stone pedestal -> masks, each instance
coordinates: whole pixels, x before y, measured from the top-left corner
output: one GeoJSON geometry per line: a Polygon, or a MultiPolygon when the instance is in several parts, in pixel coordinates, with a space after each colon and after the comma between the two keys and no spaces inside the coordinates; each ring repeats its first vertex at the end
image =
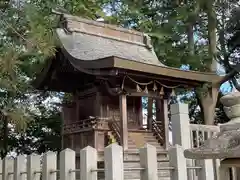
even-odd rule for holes
{"type": "Polygon", "coordinates": [[[220,126],[220,132],[210,139],[206,140],[202,146],[198,148],[192,149],[187,149],[184,153],[186,158],[195,159],[215,159],[236,158],[240,158],[240,92],[236,92],[225,96],[220,99],[221,102],[224,106],[224,110],[226,114],[231,120],[227,123],[224,124],[220,126]]]}

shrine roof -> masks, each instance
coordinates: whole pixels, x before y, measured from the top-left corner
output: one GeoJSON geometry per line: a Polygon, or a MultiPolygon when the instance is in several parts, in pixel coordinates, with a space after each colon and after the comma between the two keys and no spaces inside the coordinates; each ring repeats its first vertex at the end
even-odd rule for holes
{"type": "Polygon", "coordinates": [[[63,49],[67,55],[69,60],[73,66],[84,68],[106,68],[113,67],[149,73],[160,75],[199,81],[204,82],[217,82],[221,77],[213,73],[205,73],[201,72],[180,70],[176,68],[168,67],[161,63],[155,53],[152,46],[150,37],[142,32],[128,29],[96,21],[61,13],[61,19],[59,28],[56,30],[63,49]]]}
{"type": "MultiPolygon", "coordinates": [[[[174,82],[184,82],[184,84],[192,84],[190,83],[201,84],[206,82],[215,83],[220,81],[221,77],[213,73],[206,73],[194,71],[186,71],[171,67],[168,67],[161,63],[156,55],[152,46],[150,37],[144,33],[100,22],[62,13],[58,13],[61,17],[56,32],[60,42],[57,53],[59,52],[63,54],[65,59],[69,62],[74,69],[82,73],[87,73],[87,71],[94,71],[114,69],[114,70],[119,69],[127,72],[132,71],[143,74],[152,75],[157,78],[175,79],[174,82]]],[[[50,70],[51,71],[62,62],[57,59],[60,57],[50,58],[40,75],[36,79],[34,83],[36,87],[40,87],[40,84],[44,84],[45,80],[49,79],[50,70]]]]}
{"type": "Polygon", "coordinates": [[[57,28],[57,34],[64,49],[73,57],[78,60],[87,61],[91,61],[106,58],[112,56],[133,61],[149,64],[160,66],[164,66],[158,59],[152,47],[150,38],[144,33],[115,26],[99,22],[65,14],[62,14],[62,21],[63,28],[57,28]]]}

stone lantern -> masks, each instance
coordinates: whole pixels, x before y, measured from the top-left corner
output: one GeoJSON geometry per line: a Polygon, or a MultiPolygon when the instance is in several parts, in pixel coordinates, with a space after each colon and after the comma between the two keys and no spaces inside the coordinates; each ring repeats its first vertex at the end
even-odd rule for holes
{"type": "Polygon", "coordinates": [[[236,92],[223,96],[220,100],[221,102],[224,106],[224,110],[226,114],[230,119],[230,121],[220,126],[220,132],[211,138],[205,141],[201,147],[193,149],[187,149],[184,153],[186,158],[195,159],[215,159],[236,158],[240,158],[240,92],[236,92]]]}

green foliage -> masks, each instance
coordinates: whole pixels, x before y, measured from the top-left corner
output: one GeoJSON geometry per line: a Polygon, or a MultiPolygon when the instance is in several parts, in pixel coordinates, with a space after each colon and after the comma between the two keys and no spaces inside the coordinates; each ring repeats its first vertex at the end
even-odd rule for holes
{"type": "Polygon", "coordinates": [[[33,152],[38,153],[43,153],[50,150],[53,151],[60,151],[61,149],[61,126],[62,124],[59,110],[55,108],[50,110],[45,109],[45,107],[43,107],[41,115],[37,114],[33,115],[34,120],[30,121],[27,125],[28,127],[25,132],[19,133],[18,134],[17,138],[12,132],[12,136],[10,136],[11,145],[10,149],[16,151],[14,152],[20,153],[29,154],[33,152]]]}
{"type": "Polygon", "coordinates": [[[39,54],[43,54],[44,57],[49,57],[53,56],[55,52],[56,38],[56,37],[52,28],[57,26],[56,25],[56,18],[51,17],[51,15],[49,18],[49,14],[45,14],[39,9],[35,6],[31,4],[27,4],[24,11],[26,15],[26,19],[29,31],[26,35],[26,44],[29,51],[37,51],[39,54]]]}
{"type": "Polygon", "coordinates": [[[14,150],[20,153],[27,153],[33,151],[41,153],[47,150],[59,150],[61,145],[60,140],[60,134],[61,126],[59,110],[53,105],[48,105],[45,109],[43,102],[50,97],[50,93],[39,93],[32,88],[30,83],[35,77],[47,58],[55,55],[55,47],[59,44],[54,30],[60,17],[53,14],[51,9],[57,9],[63,12],[68,12],[75,15],[80,15],[91,19],[95,19],[104,15],[102,6],[109,1],[102,1],[98,0],[92,1],[85,0],[75,1],[66,0],[62,1],[54,0],[30,0],[30,1],[18,3],[14,1],[7,1],[0,5],[0,13],[1,18],[0,23],[0,34],[1,34],[0,49],[0,117],[6,120],[0,122],[1,131],[0,140],[0,153],[3,158],[9,150],[14,150]],[[8,124],[13,124],[12,129],[7,127],[8,124]]]}

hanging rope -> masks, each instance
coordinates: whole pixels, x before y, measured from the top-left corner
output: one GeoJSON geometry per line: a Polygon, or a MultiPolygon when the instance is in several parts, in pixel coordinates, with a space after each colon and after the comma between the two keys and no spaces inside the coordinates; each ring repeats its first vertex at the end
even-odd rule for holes
{"type": "Polygon", "coordinates": [[[156,90],[155,83],[155,82],[163,87],[171,89],[176,89],[174,88],[180,87],[180,85],[174,86],[169,86],[162,83],[156,80],[153,80],[145,83],[143,82],[139,82],[130,77],[131,76],[125,75],[127,76],[124,76],[122,84],[122,88],[123,90],[125,80],[126,78],[130,79],[130,80],[138,85],[145,86],[149,85],[154,83],[154,91],[156,90]]]}
{"type": "Polygon", "coordinates": [[[160,90],[159,93],[160,96],[164,96],[165,92],[164,93],[164,88],[172,89],[172,91],[170,95],[171,97],[175,97],[176,96],[175,91],[174,89],[181,86],[182,85],[173,86],[169,86],[162,83],[156,80],[154,80],[147,82],[139,82],[130,77],[131,76],[126,75],[126,77],[125,75],[122,81],[121,88],[122,92],[124,90],[124,86],[126,78],[127,78],[132,81],[132,82],[136,84],[136,91],[139,92],[143,92],[147,94],[148,94],[149,90],[148,92],[148,88],[147,86],[151,84],[153,84],[153,89],[152,89],[155,93],[158,89],[160,90]],[[160,85],[162,87],[158,88],[156,84],[160,85]],[[144,88],[142,88],[139,86],[144,86],[144,88]]]}
{"type": "Polygon", "coordinates": [[[165,85],[160,82],[156,80],[155,81],[155,82],[162,86],[166,88],[173,89],[178,88],[176,87],[180,87],[180,85],[175,86],[171,86],[165,85]]]}
{"type": "Polygon", "coordinates": [[[146,86],[151,84],[155,81],[151,81],[146,83],[139,82],[135,80],[127,75],[125,76],[127,77],[133,82],[139,85],[146,86]]]}

